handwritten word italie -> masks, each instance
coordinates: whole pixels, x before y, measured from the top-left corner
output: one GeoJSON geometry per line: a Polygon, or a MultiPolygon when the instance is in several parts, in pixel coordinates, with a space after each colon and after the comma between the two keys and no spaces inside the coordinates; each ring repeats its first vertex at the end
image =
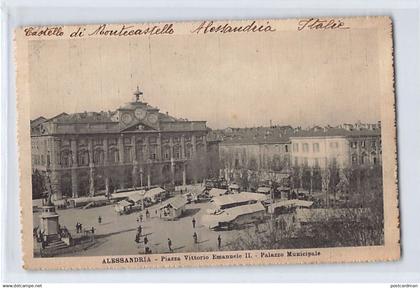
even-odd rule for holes
{"type": "Polygon", "coordinates": [[[268,21],[262,25],[257,25],[255,20],[249,24],[245,25],[236,25],[227,23],[218,25],[215,25],[213,21],[204,21],[199,24],[199,26],[191,31],[191,33],[196,34],[218,33],[227,34],[225,33],[248,32],[275,32],[276,30],[270,25],[268,21]]]}
{"type": "Polygon", "coordinates": [[[339,19],[320,20],[319,18],[310,18],[308,19],[304,19],[299,21],[297,30],[300,31],[305,30],[303,29],[310,30],[328,30],[345,29],[349,29],[350,27],[345,26],[345,23],[339,19]]]}

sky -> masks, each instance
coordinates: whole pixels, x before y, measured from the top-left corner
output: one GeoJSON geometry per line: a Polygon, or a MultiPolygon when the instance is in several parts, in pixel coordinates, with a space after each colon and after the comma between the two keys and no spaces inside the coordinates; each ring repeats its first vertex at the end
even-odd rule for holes
{"type": "Polygon", "coordinates": [[[334,125],[359,121],[373,123],[380,120],[380,106],[381,88],[379,84],[379,62],[375,34],[369,29],[350,29],[334,33],[283,31],[266,34],[177,35],[134,38],[111,38],[72,40],[34,40],[29,42],[29,88],[31,100],[30,107],[31,119],[41,116],[51,117],[63,112],[105,111],[114,110],[123,104],[132,100],[137,84],[144,93],[144,101],[173,116],[193,120],[206,120],[209,128],[268,126],[271,120],[273,124],[307,127],[313,125],[334,125]]]}

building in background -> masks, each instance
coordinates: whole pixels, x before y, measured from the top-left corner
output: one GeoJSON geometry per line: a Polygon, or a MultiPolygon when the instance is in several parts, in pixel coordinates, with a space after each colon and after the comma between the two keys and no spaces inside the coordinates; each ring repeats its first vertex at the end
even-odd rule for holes
{"type": "Polygon", "coordinates": [[[250,189],[254,183],[275,182],[289,175],[293,178],[292,186],[306,189],[307,191],[321,190],[322,180],[328,178],[334,180],[328,180],[330,186],[336,185],[335,181],[339,178],[344,179],[345,175],[344,170],[353,169],[360,171],[367,168],[380,167],[382,163],[381,132],[380,122],[373,124],[358,123],[354,124],[344,124],[333,127],[329,126],[323,127],[317,126],[305,129],[288,126],[280,126],[245,128],[230,128],[212,131],[209,137],[220,140],[219,148],[221,175],[229,181],[234,181],[242,183],[243,189],[250,189]]]}
{"type": "Polygon", "coordinates": [[[381,135],[380,122],[376,125],[345,124],[337,127],[331,127],[327,128],[317,127],[306,130],[300,130],[290,137],[291,155],[292,166],[298,166],[317,167],[324,169],[331,165],[335,165],[339,168],[348,168],[354,166],[362,166],[379,165],[382,163],[381,158],[382,149],[381,148],[381,135]]]}
{"type": "Polygon", "coordinates": [[[108,193],[112,190],[134,187],[149,187],[153,185],[185,185],[208,177],[208,168],[218,169],[218,141],[208,141],[207,136],[209,130],[205,121],[190,121],[173,117],[148,104],[140,99],[142,94],[137,87],[134,101],[126,104],[114,111],[105,112],[63,113],[49,119],[41,117],[31,121],[31,141],[32,169],[38,171],[41,175],[49,177],[55,198],[70,197],[77,197],[102,193],[108,193]]]}

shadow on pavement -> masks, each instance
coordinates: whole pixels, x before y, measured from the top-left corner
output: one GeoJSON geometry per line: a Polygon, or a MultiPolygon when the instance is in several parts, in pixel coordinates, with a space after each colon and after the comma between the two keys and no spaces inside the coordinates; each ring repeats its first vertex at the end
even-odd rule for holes
{"type": "Polygon", "coordinates": [[[183,218],[193,216],[199,212],[201,210],[198,208],[194,208],[192,209],[186,209],[182,215],[183,216],[179,217],[180,219],[183,218]]]}
{"type": "Polygon", "coordinates": [[[129,229],[118,231],[105,234],[99,234],[95,235],[95,239],[99,239],[108,237],[110,236],[119,234],[129,232],[138,230],[135,228],[131,228],[133,229],[129,229]]]}

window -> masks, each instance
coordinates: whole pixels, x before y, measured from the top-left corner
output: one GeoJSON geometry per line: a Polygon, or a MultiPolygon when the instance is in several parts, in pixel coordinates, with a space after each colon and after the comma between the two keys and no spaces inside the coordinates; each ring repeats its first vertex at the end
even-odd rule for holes
{"type": "Polygon", "coordinates": [[[94,139],[94,145],[102,145],[102,139],[98,138],[94,139]]]}
{"type": "Polygon", "coordinates": [[[130,145],[131,143],[131,138],[125,137],[124,140],[124,144],[126,145],[130,145]]]}
{"type": "Polygon", "coordinates": [[[357,164],[357,156],[356,155],[352,155],[352,164],[357,164]]]}
{"type": "Polygon", "coordinates": [[[295,152],[299,152],[299,143],[294,143],[293,146],[293,151],[295,152]]]}
{"type": "Polygon", "coordinates": [[[192,146],[193,145],[190,144],[186,145],[185,156],[187,158],[191,158],[192,154],[192,146]]]}
{"type": "Polygon", "coordinates": [[[110,163],[118,163],[119,161],[119,153],[118,149],[113,149],[110,151],[110,155],[109,159],[110,163]]]}
{"type": "Polygon", "coordinates": [[[164,147],[164,159],[167,160],[170,158],[170,147],[164,147]]]}
{"type": "Polygon", "coordinates": [[[334,149],[338,148],[338,142],[330,142],[329,147],[330,145],[330,148],[334,149]]]}
{"type": "Polygon", "coordinates": [[[361,147],[365,148],[365,144],[366,145],[365,141],[361,141],[360,143],[361,147]]]}
{"type": "Polygon", "coordinates": [[[109,141],[109,145],[116,145],[117,143],[117,139],[115,138],[110,138],[109,141]]]}
{"type": "Polygon", "coordinates": [[[306,166],[308,166],[308,159],[309,158],[305,157],[303,159],[303,164],[306,166]]]}
{"type": "Polygon", "coordinates": [[[65,167],[70,167],[71,165],[71,152],[67,151],[63,151],[62,153],[61,151],[60,161],[62,166],[65,167]]]}
{"type": "Polygon", "coordinates": [[[316,158],[314,160],[314,165],[315,167],[319,167],[319,160],[320,159],[316,158]]]}
{"type": "Polygon", "coordinates": [[[128,163],[132,161],[131,147],[125,147],[124,150],[124,162],[128,163]]]}
{"type": "Polygon", "coordinates": [[[178,146],[174,146],[174,157],[175,159],[179,159],[180,157],[180,147],[178,146]]]}
{"type": "Polygon", "coordinates": [[[157,155],[156,150],[156,146],[150,146],[149,149],[149,159],[154,160],[158,157],[155,156],[157,155]]]}
{"type": "Polygon", "coordinates": [[[303,143],[303,147],[302,148],[303,152],[308,152],[309,151],[309,147],[308,143],[303,143]]]}
{"type": "Polygon", "coordinates": [[[102,150],[98,149],[94,151],[94,159],[93,159],[95,164],[103,164],[104,160],[104,152],[102,150]]]}
{"type": "Polygon", "coordinates": [[[351,143],[351,148],[355,149],[356,147],[357,149],[357,142],[353,141],[351,143]]]}
{"type": "Polygon", "coordinates": [[[80,152],[79,150],[78,157],[78,162],[79,166],[87,166],[89,163],[89,154],[87,150],[81,150],[80,152]]]}
{"type": "Polygon", "coordinates": [[[371,143],[371,147],[374,148],[376,148],[376,141],[372,141],[371,143]]]}
{"type": "Polygon", "coordinates": [[[315,152],[319,152],[319,143],[313,143],[313,151],[315,152]]]}

